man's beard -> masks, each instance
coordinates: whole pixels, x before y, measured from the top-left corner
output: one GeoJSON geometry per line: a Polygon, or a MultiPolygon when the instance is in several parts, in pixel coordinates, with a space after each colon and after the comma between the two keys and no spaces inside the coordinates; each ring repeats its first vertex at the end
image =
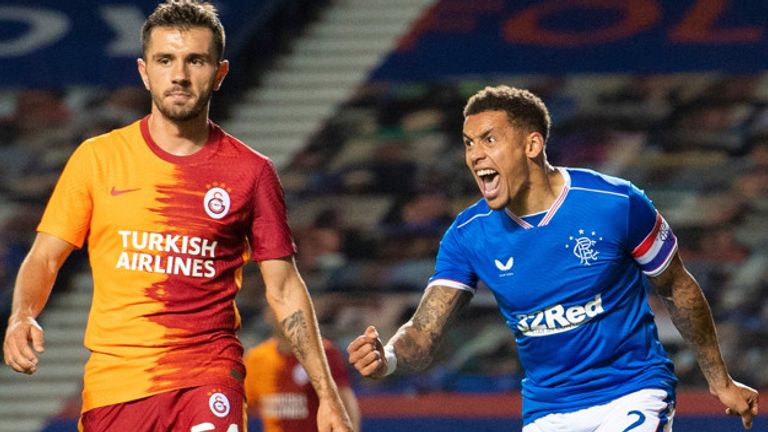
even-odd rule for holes
{"type": "Polygon", "coordinates": [[[211,97],[211,92],[209,89],[208,91],[201,93],[195,104],[190,108],[186,108],[170,104],[167,105],[163,103],[163,97],[152,96],[155,104],[158,108],[162,115],[170,120],[177,122],[183,122],[191,120],[199,116],[207,107],[211,97]]]}

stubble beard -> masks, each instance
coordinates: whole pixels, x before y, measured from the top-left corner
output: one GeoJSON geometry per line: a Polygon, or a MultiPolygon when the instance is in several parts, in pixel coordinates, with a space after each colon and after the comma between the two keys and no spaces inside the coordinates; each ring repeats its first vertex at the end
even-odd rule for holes
{"type": "Polygon", "coordinates": [[[211,98],[212,92],[209,90],[203,92],[192,107],[188,108],[164,103],[164,96],[152,96],[155,105],[163,116],[168,119],[175,122],[186,122],[196,118],[206,109],[211,98]]]}

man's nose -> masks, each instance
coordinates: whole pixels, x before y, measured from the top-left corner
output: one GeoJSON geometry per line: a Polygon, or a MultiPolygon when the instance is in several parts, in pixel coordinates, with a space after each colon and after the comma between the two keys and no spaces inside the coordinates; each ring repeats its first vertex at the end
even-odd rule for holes
{"type": "Polygon", "coordinates": [[[172,77],[173,83],[178,84],[185,85],[189,83],[189,71],[187,66],[184,62],[180,62],[174,66],[172,77]]]}
{"type": "Polygon", "coordinates": [[[478,146],[477,145],[473,145],[467,149],[467,156],[469,161],[473,163],[474,163],[481,159],[485,156],[485,152],[478,146]]]}

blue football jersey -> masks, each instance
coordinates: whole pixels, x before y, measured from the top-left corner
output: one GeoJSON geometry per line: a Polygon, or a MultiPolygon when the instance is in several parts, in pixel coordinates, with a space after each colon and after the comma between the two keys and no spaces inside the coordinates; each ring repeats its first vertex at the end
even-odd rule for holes
{"type": "Polygon", "coordinates": [[[522,387],[524,424],[550,413],[569,412],[605,403],[634,391],[651,388],[664,389],[673,397],[676,380],[672,365],[660,342],[643,283],[643,274],[654,276],[664,271],[677,250],[676,237],[646,195],[628,181],[583,169],[558,168],[565,181],[562,193],[547,212],[521,217],[507,210],[491,210],[483,199],[459,214],[442,239],[437,257],[436,270],[428,283],[474,292],[480,279],[489,287],[515,337],[525,376],[522,387]]]}

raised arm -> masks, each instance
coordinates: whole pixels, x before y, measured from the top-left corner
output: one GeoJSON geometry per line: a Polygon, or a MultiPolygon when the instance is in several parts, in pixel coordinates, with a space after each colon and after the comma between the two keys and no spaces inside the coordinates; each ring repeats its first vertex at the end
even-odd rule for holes
{"type": "Polygon", "coordinates": [[[472,296],[468,291],[442,286],[432,286],[426,290],[413,317],[400,328],[384,347],[375,328],[371,326],[348,346],[349,362],[364,376],[376,378],[385,376],[393,371],[394,367],[414,371],[426,369],[432,362],[435,352],[446,329],[469,302],[472,296]]]}
{"type": "Polygon", "coordinates": [[[292,256],[281,259],[261,261],[259,265],[266,289],[266,298],[286,337],[290,340],[294,353],[306,370],[320,401],[317,419],[319,432],[352,432],[352,427],[335,383],[332,378],[321,340],[314,308],[305,284],[299,274],[292,256]]]}
{"type": "Polygon", "coordinates": [[[44,349],[44,341],[43,330],[36,320],[46,304],[60,268],[75,247],[67,242],[45,233],[38,233],[30,250],[21,265],[16,280],[13,296],[12,308],[4,341],[4,362],[18,372],[32,374],[37,370],[38,356],[44,349]]]}
{"type": "Polygon", "coordinates": [[[752,417],[758,414],[758,392],[732,379],[728,372],[720,350],[714,322],[709,305],[698,283],[685,268],[678,254],[676,254],[669,266],[661,275],[650,279],[657,292],[663,299],[670,313],[673,322],[685,340],[689,343],[693,350],[700,368],[709,385],[709,391],[725,405],[728,414],[742,417],[744,428],[750,428],[752,424],[752,417]]]}

